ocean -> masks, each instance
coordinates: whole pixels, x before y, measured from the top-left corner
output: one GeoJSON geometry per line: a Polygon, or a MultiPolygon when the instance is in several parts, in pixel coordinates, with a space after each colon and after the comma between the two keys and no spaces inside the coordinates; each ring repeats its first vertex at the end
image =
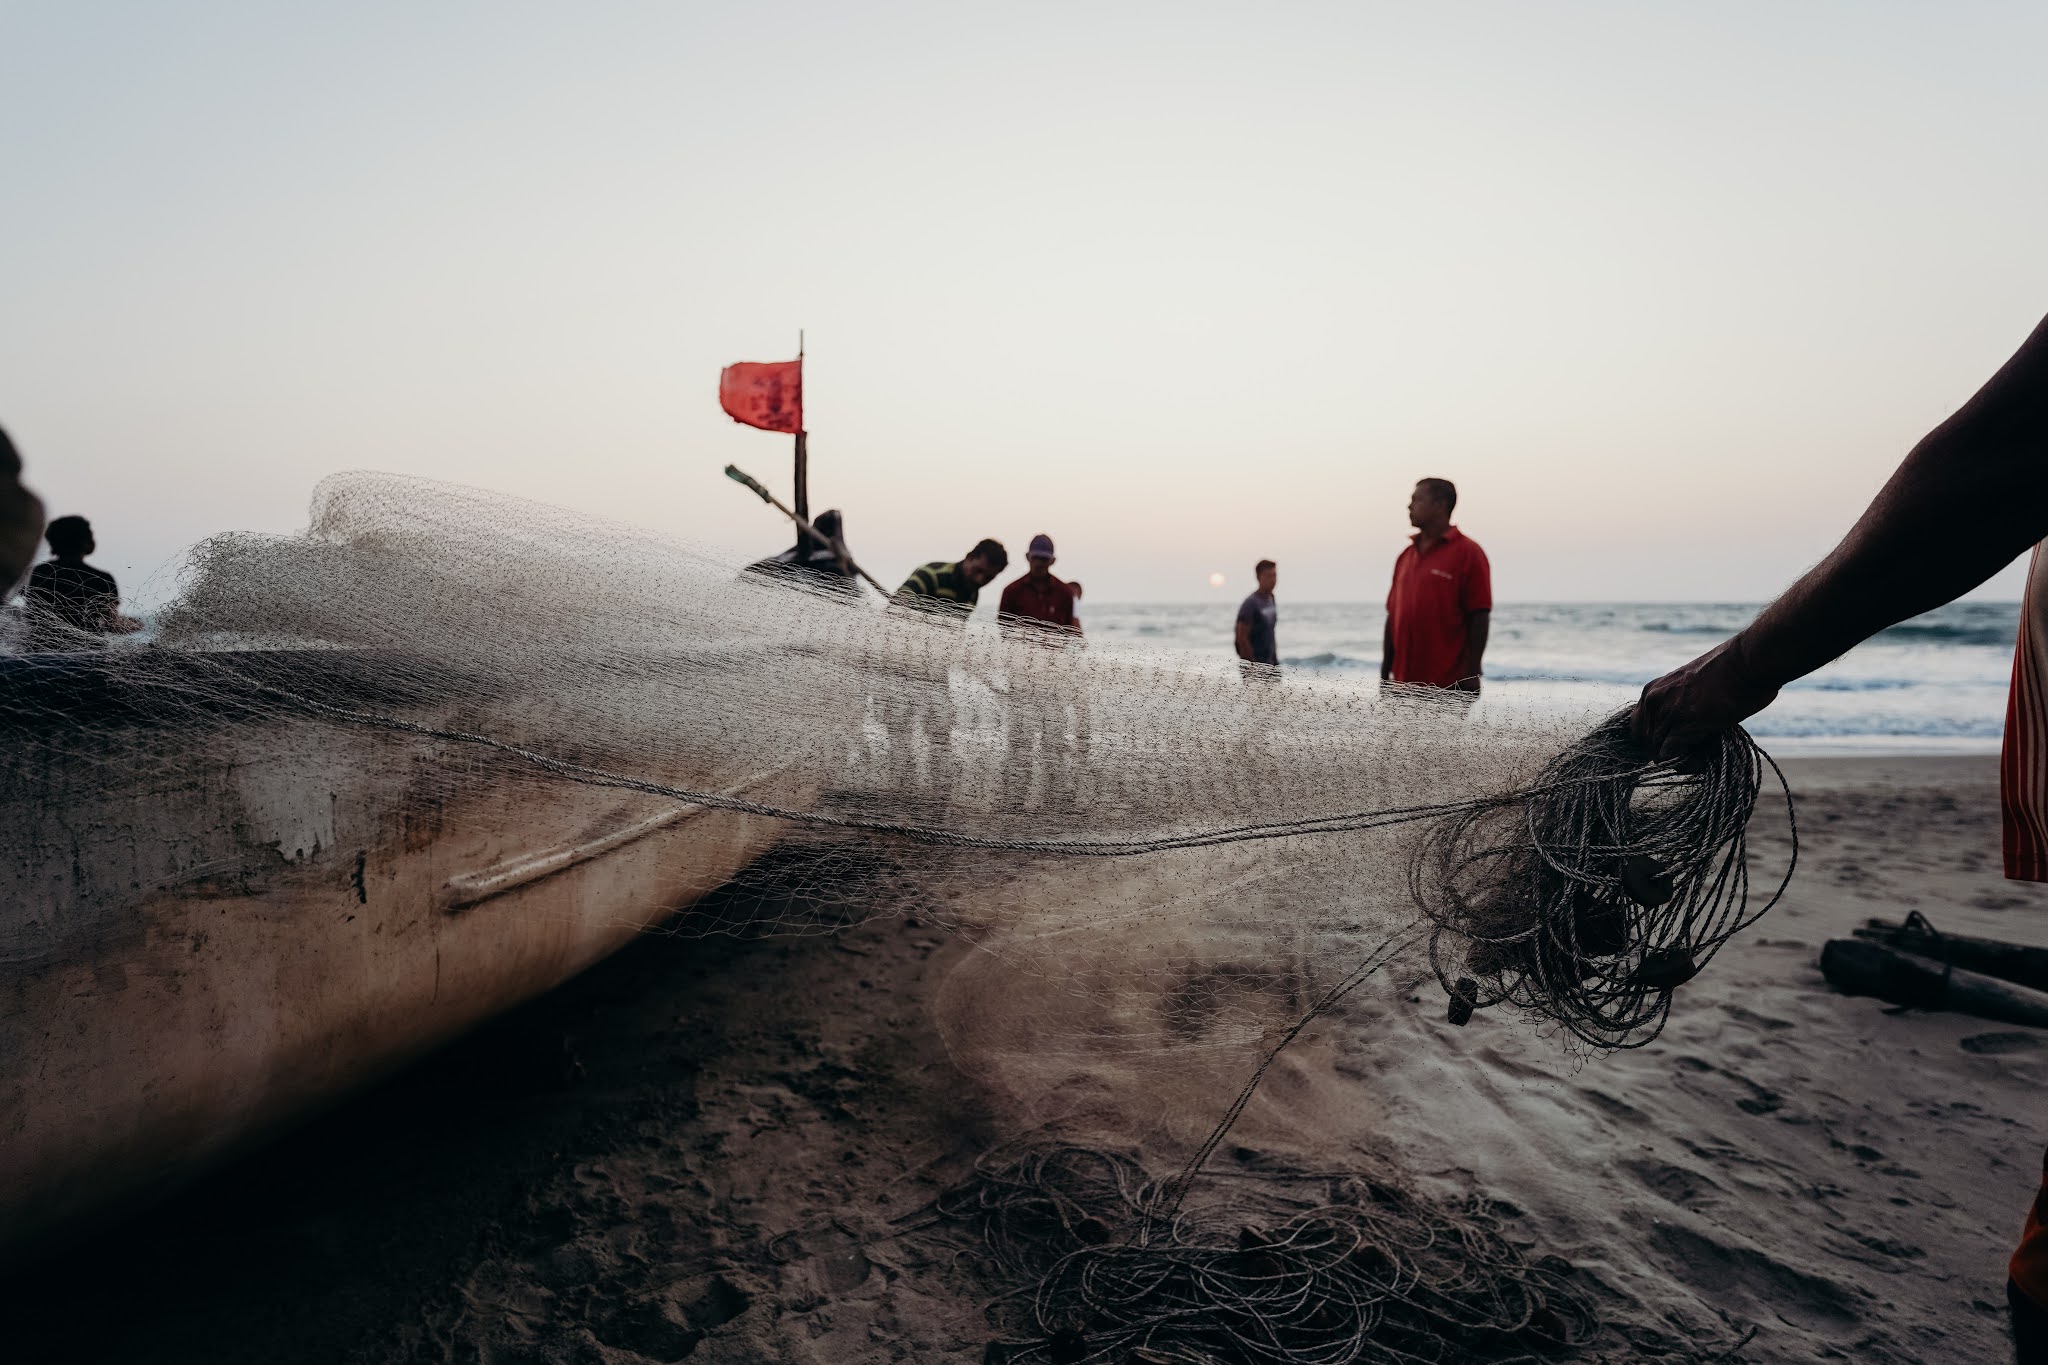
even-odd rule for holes
{"type": "MultiPolygon", "coordinates": [[[[1827,667],[1791,685],[1748,727],[1773,753],[1995,753],[2001,736],[2019,608],[2016,602],[1968,602],[1946,606],[1886,631],[1827,667]]],[[[1486,694],[1538,704],[1546,700],[1619,707],[1633,700],[1644,683],[1703,652],[1753,619],[1761,604],[1526,603],[1497,605],[1484,667],[1486,694]]],[[[1366,678],[1377,677],[1384,612],[1377,603],[1291,603],[1281,594],[1278,638],[1284,668],[1366,678]]],[[[1202,654],[1222,661],[1230,657],[1237,598],[1213,603],[1145,605],[1083,603],[1082,620],[1091,646],[1202,654]]]]}

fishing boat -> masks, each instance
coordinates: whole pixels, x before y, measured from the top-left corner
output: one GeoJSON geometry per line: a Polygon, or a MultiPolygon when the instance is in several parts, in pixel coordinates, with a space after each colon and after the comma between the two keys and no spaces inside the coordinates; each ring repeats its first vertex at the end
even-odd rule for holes
{"type": "MultiPolygon", "coordinates": [[[[475,679],[423,676],[332,650],[129,658],[83,655],[0,659],[0,1062],[0,1261],[87,1228],[98,1218],[161,1195],[490,1018],[567,980],[688,906],[768,849],[779,833],[771,820],[628,791],[537,778],[530,763],[447,736],[475,679]],[[250,706],[251,688],[285,689],[330,707],[368,708],[391,723],[354,725],[280,705],[250,706]],[[219,687],[224,670],[249,686],[219,687]]],[[[783,770],[684,773],[696,789],[790,800],[783,770]]]]}

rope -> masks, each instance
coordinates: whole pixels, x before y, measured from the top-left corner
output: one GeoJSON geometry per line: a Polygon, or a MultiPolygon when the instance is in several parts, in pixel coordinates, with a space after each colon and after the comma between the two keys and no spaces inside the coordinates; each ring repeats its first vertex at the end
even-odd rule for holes
{"type": "Polygon", "coordinates": [[[986,1308],[1001,1338],[984,1358],[1019,1365],[1178,1361],[1266,1365],[1416,1365],[1420,1362],[1506,1364],[1576,1354],[1602,1331],[1592,1296],[1571,1265],[1555,1255],[1533,1258],[1506,1238],[1484,1206],[1449,1207],[1354,1172],[1237,1171],[1197,1210],[1160,1211],[1168,1196],[1130,1152],[1069,1142],[1036,1142],[984,1152],[970,1177],[934,1201],[939,1217],[971,1228],[999,1274],[1017,1283],[986,1308]]]}
{"type": "Polygon", "coordinates": [[[1410,890],[1420,910],[1433,924],[1431,962],[1444,989],[1482,1008],[1505,1000],[1561,1023],[1579,1040],[1599,1048],[1643,1046],[1662,1029],[1674,990],[1700,971],[1728,939],[1777,905],[1797,868],[1798,830],[1789,785],[1779,766],[1738,728],[1679,767],[1642,768],[1623,713],[1611,718],[1551,763],[1515,805],[1454,813],[1432,829],[1410,868],[1410,890]],[[1746,836],[1767,769],[1785,799],[1790,850],[1783,876],[1761,904],[1750,899],[1746,836]]]}

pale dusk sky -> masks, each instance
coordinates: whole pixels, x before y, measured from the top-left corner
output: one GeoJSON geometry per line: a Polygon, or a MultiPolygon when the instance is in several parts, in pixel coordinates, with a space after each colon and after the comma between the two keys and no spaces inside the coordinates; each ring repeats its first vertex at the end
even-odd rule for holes
{"type": "Polygon", "coordinates": [[[806,328],[814,506],[845,508],[852,548],[884,581],[994,534],[1016,553],[1042,529],[1096,601],[1200,600],[1245,592],[1254,558],[1275,557],[1293,600],[1379,598],[1416,476],[1459,482],[1459,523],[1489,548],[1501,599],[1761,599],[1825,551],[1913,442],[1970,394],[2048,309],[2048,8],[2017,4],[900,5],[108,4],[0,4],[0,410],[53,514],[85,513],[130,591],[216,529],[295,530],[320,476],[365,467],[478,484],[648,526],[752,558],[787,543],[778,519],[719,474],[729,460],[786,490],[788,439],[734,426],[714,401],[723,363],[786,358],[806,328]]]}

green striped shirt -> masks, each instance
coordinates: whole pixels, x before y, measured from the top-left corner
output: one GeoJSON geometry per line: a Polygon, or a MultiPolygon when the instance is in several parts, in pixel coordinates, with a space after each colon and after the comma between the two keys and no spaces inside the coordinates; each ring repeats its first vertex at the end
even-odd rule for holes
{"type": "Polygon", "coordinates": [[[963,618],[970,613],[978,600],[979,589],[967,576],[958,562],[935,561],[916,568],[896,591],[896,600],[905,605],[943,614],[956,613],[963,618]]]}

